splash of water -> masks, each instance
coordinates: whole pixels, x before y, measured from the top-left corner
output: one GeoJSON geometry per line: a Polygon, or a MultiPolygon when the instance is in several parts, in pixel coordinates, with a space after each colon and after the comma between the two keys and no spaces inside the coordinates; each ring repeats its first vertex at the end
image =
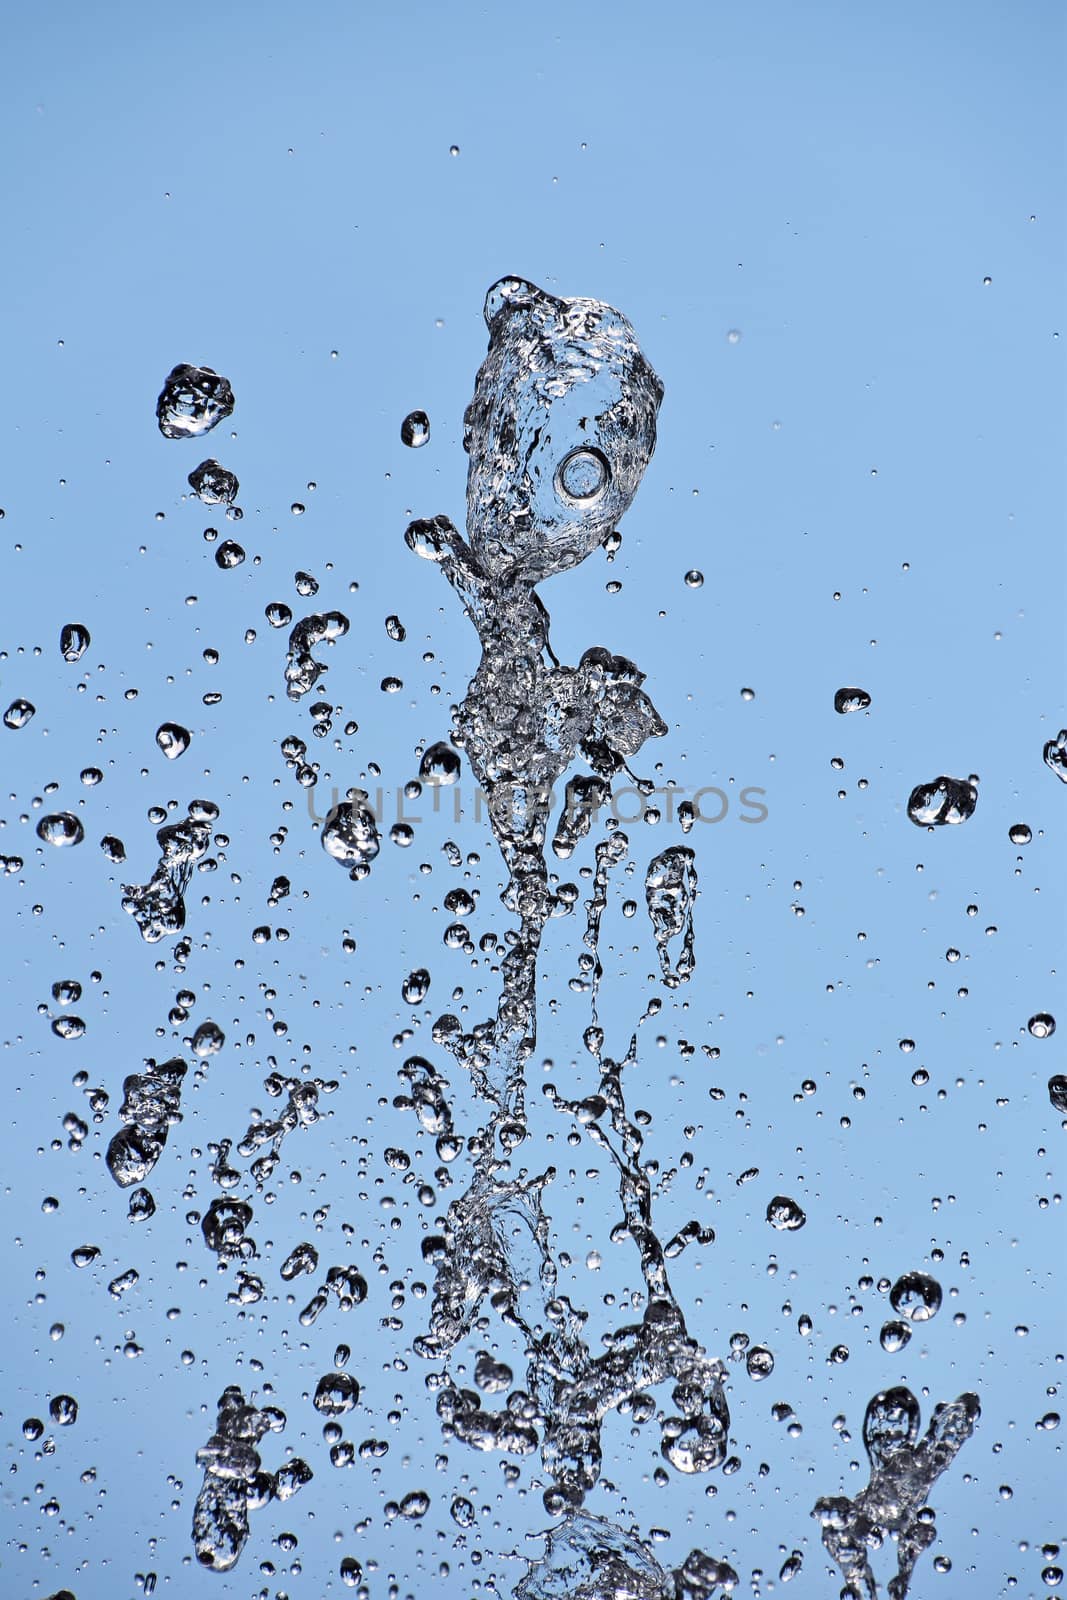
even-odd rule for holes
{"type": "Polygon", "coordinates": [[[896,1542],[898,1571],[888,1582],[889,1600],[905,1600],[916,1561],[937,1537],[933,1518],[924,1513],[930,1490],[973,1432],[981,1411],[977,1396],[970,1393],[936,1406],[925,1436],[919,1440],[920,1408],[915,1395],[903,1386],[876,1394],[868,1404],[863,1426],[863,1439],[871,1466],[869,1485],[853,1498],[831,1497],[818,1500],[811,1514],[822,1524],[823,1543],[845,1578],[847,1600],[878,1600],[878,1588],[867,1554],[892,1535],[896,1542]]]}

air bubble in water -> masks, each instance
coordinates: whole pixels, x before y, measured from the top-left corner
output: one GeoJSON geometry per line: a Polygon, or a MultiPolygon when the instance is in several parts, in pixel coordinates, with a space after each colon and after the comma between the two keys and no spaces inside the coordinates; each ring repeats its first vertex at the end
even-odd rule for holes
{"type": "Polygon", "coordinates": [[[228,379],[219,376],[212,368],[181,364],[172,369],[158,398],[156,411],[159,430],[167,439],[181,439],[197,437],[206,433],[231,414],[236,403],[228,379]]]}
{"type": "Polygon", "coordinates": [[[400,433],[402,443],[411,448],[420,448],[428,442],[430,435],[430,423],[427,414],[419,409],[408,414],[402,421],[400,433]]]}
{"type": "Polygon", "coordinates": [[[970,781],[941,776],[929,783],[916,786],[911,793],[907,808],[908,814],[913,823],[921,827],[959,824],[967,820],[973,815],[977,802],[978,794],[976,785],[970,781]]]}
{"type": "Polygon", "coordinates": [[[43,816],[37,824],[36,833],[41,840],[57,847],[68,847],[80,844],[84,838],[84,828],[79,819],[71,813],[63,812],[43,816]]]}

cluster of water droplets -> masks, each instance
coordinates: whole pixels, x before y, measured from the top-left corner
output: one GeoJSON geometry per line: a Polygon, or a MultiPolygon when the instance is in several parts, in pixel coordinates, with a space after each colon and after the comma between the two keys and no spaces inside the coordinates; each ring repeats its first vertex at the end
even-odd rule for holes
{"type": "Polygon", "coordinates": [[[122,906],[135,920],[144,940],[151,944],[184,928],[186,912],[184,897],[196,866],[206,855],[211,843],[211,826],[218,819],[219,809],[213,802],[198,800],[190,803],[185,821],[161,826],[156,835],[160,853],[157,865],[149,881],[143,885],[124,885],[122,906]]]}
{"type": "Polygon", "coordinates": [[[821,1523],[823,1543],[844,1577],[846,1600],[878,1600],[878,1588],[868,1555],[892,1536],[896,1547],[897,1573],[888,1581],[889,1600],[905,1600],[915,1562],[936,1538],[936,1524],[926,1509],[931,1489],[972,1433],[981,1411],[977,1396],[969,1393],[935,1407],[926,1433],[920,1440],[920,1406],[914,1394],[905,1387],[896,1387],[876,1394],[868,1404],[863,1425],[863,1439],[870,1464],[870,1483],[853,1498],[831,1497],[818,1500],[811,1514],[821,1523]]]}

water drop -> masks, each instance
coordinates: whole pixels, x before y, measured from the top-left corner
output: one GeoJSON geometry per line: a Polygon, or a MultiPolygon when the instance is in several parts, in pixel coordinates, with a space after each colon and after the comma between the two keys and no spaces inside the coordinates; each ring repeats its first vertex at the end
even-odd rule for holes
{"type": "Polygon", "coordinates": [[[179,724],[168,722],[160,725],[155,734],[156,743],[168,760],[174,760],[181,756],[188,748],[192,737],[190,731],[179,724]]]}
{"type": "Polygon", "coordinates": [[[80,844],[84,838],[84,828],[79,819],[71,813],[64,812],[43,816],[37,824],[36,833],[41,840],[57,847],[68,847],[80,844]]]}
{"type": "Polygon", "coordinates": [[[400,435],[402,443],[406,446],[412,448],[419,448],[423,446],[429,441],[430,433],[430,423],[427,414],[420,410],[414,410],[405,417],[401,425],[400,435]]]}
{"type": "Polygon", "coordinates": [[[206,433],[231,414],[236,403],[229,381],[210,368],[181,364],[172,369],[157,402],[156,412],[159,430],[167,439],[180,439],[197,437],[206,433]]]}

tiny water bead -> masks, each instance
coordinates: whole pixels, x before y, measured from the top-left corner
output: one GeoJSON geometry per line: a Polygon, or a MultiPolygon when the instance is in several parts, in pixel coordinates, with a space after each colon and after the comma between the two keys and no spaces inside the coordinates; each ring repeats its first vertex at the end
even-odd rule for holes
{"type": "Polygon", "coordinates": [[[1029,844],[1032,840],[1032,832],[1029,826],[1023,823],[1018,823],[1011,826],[1009,830],[1009,839],[1015,845],[1020,846],[1029,844]]]}
{"type": "Polygon", "coordinates": [[[1029,1019],[1027,1026],[1029,1032],[1034,1038],[1043,1039],[1051,1037],[1056,1028],[1056,1020],[1051,1014],[1042,1012],[1034,1015],[1029,1019]]]}
{"type": "Polygon", "coordinates": [[[427,414],[421,410],[414,410],[405,417],[401,424],[400,435],[402,443],[409,448],[420,448],[428,442],[430,437],[430,423],[427,414]]]}
{"type": "Polygon", "coordinates": [[[158,398],[156,412],[159,429],[165,438],[175,440],[198,437],[208,432],[233,412],[235,401],[229,381],[209,367],[180,364],[172,369],[158,398]]]}
{"type": "Polygon", "coordinates": [[[697,569],[691,569],[685,573],[684,581],[687,587],[691,589],[698,589],[702,587],[704,582],[704,576],[702,572],[697,569]]]}

